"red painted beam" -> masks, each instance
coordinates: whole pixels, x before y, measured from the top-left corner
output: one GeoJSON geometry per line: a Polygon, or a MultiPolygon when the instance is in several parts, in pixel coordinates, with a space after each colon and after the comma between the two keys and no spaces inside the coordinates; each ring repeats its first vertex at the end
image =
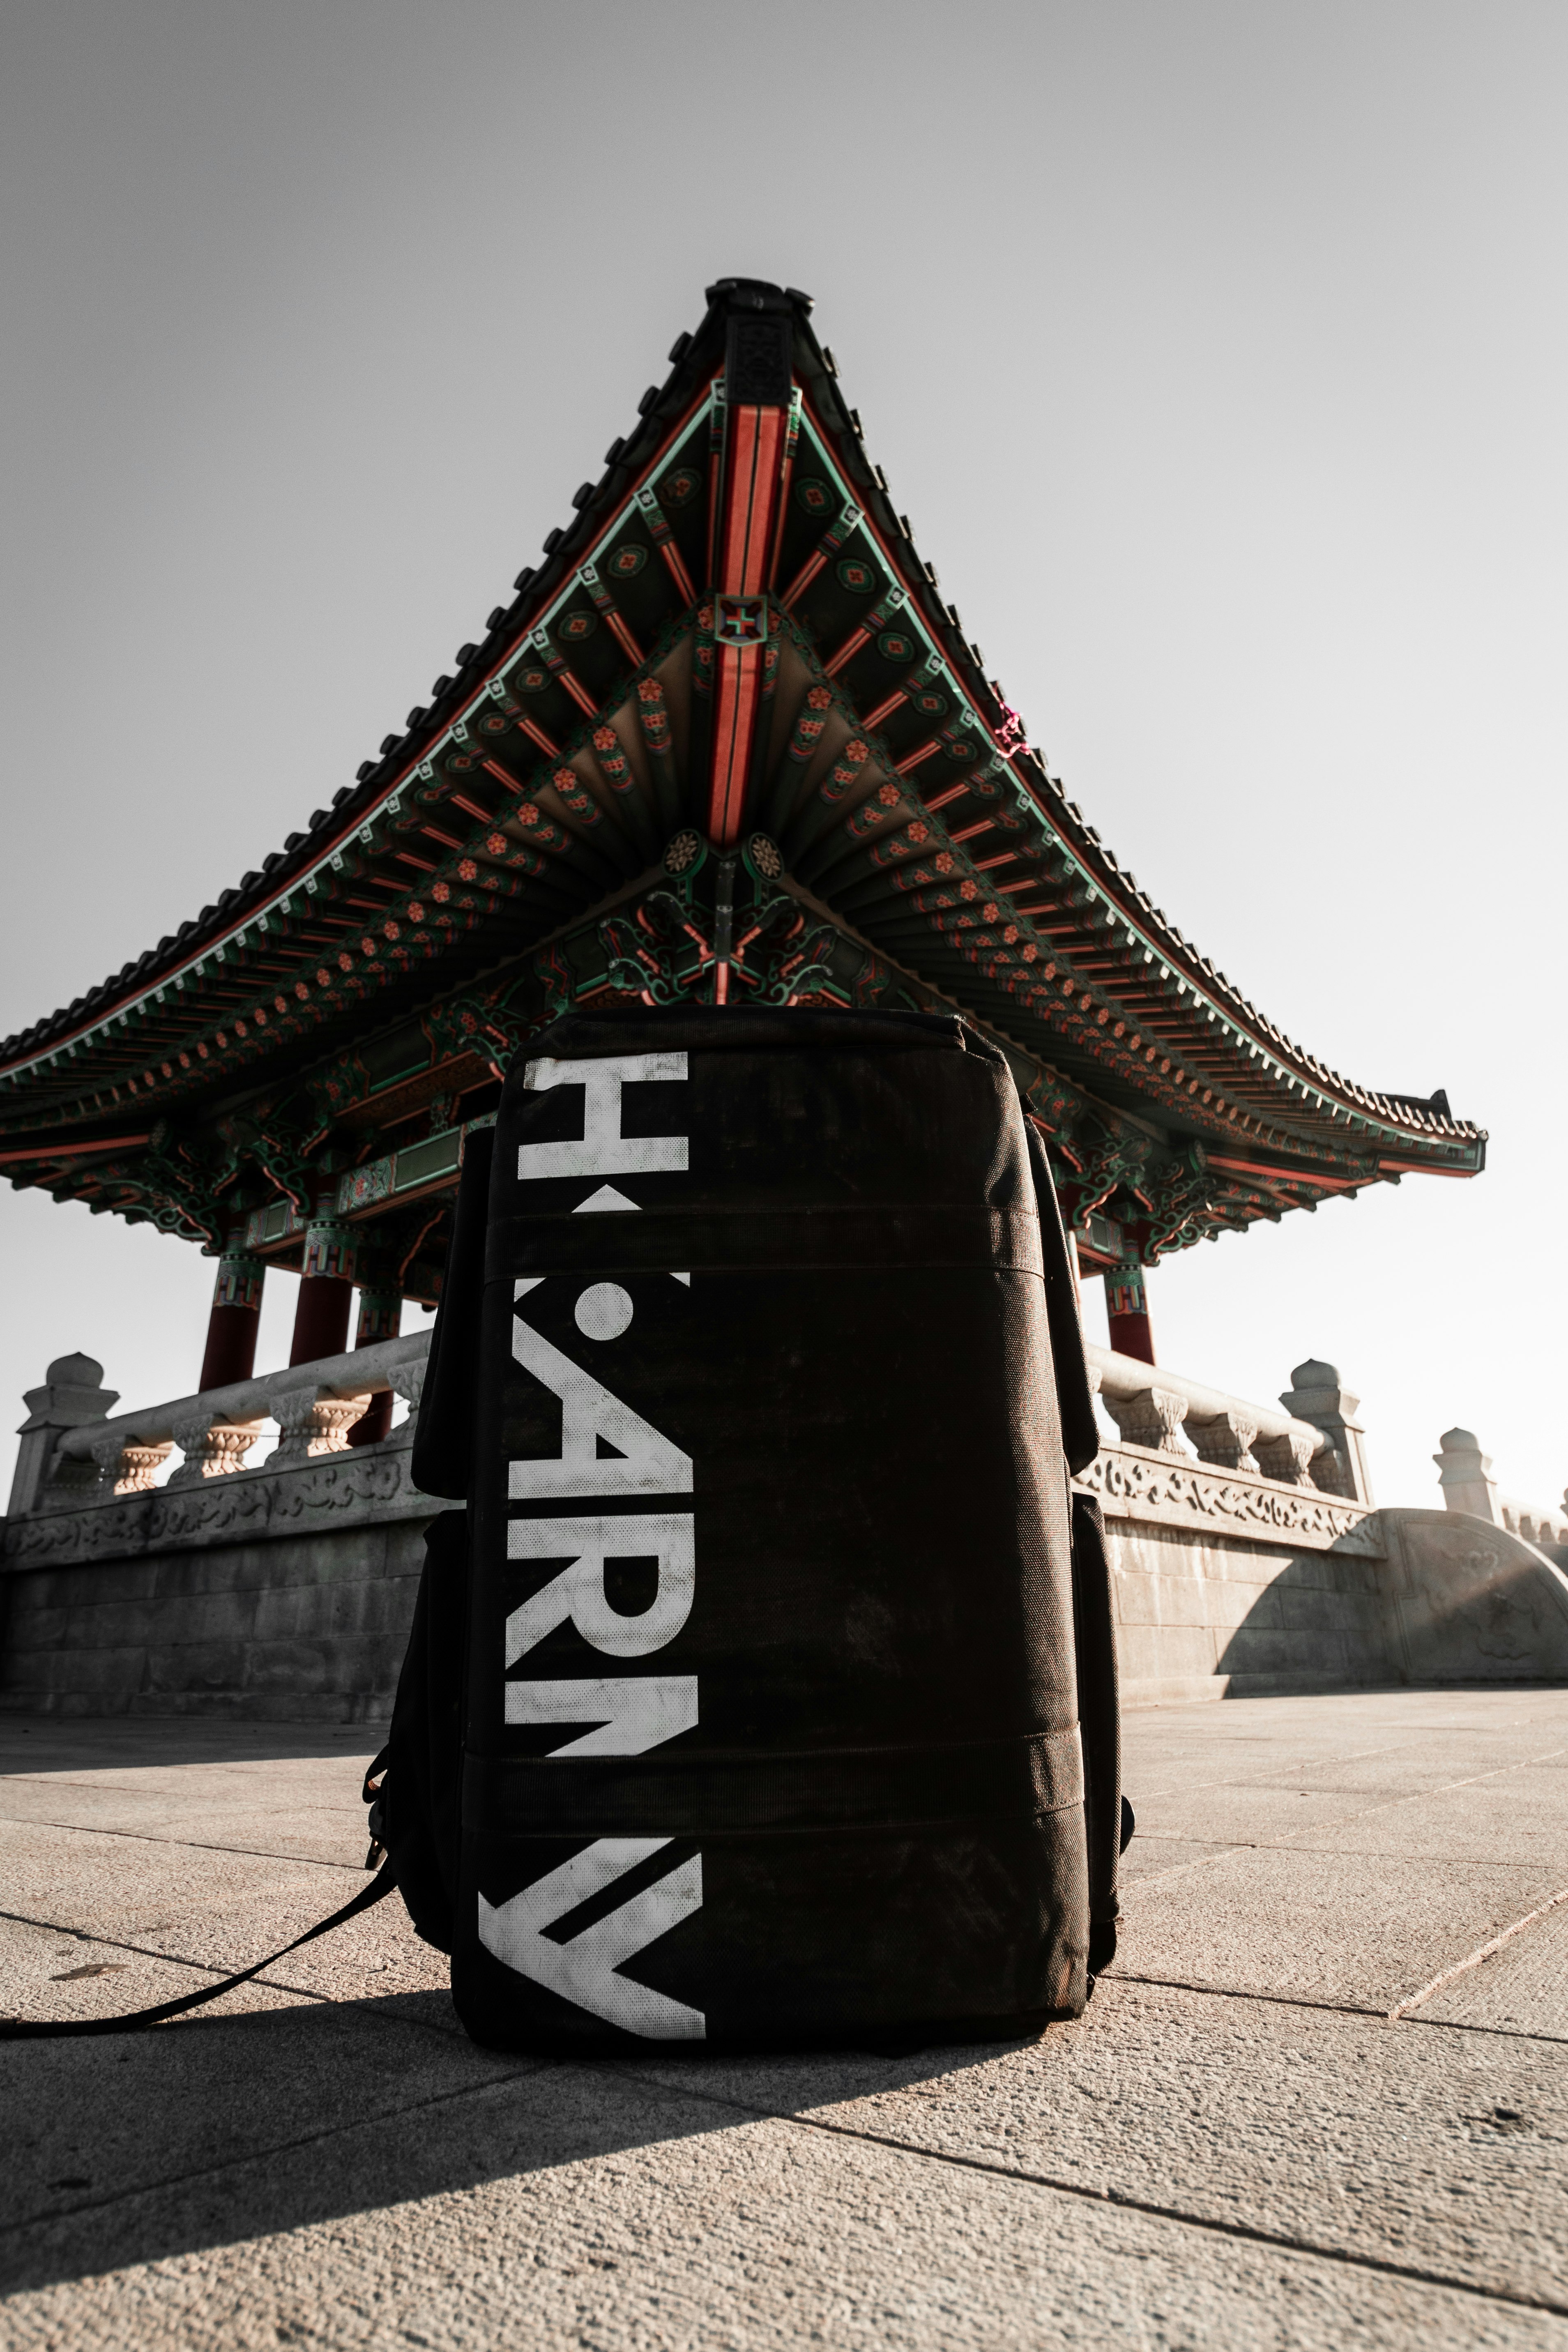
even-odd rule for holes
{"type": "MultiPolygon", "coordinates": [[[[906,775],[935,753],[940,749],[940,740],[933,736],[895,765],[895,773],[900,776],[906,775]]],[[[938,804],[931,802],[927,807],[938,804]]]]}
{"type": "Polygon", "coordinates": [[[150,1133],[144,1132],[89,1140],[52,1143],[26,1148],[0,1150],[0,1165],[36,1160],[53,1160],[138,1148],[150,1142],[150,1133]]]}
{"type": "Polygon", "coordinates": [[[1333,1177],[1313,1171],[1302,1171],[1243,1161],[1205,1152],[1206,1163],[1226,1172],[1255,1176],[1277,1183],[1286,1182],[1309,1184],[1331,1191],[1355,1189],[1365,1180],[1333,1177]]]}
{"type": "Polygon", "coordinates": [[[837,554],[862,520],[862,510],[852,503],[846,506],[785,590],[780,601],[785,611],[791,610],[834,555],[837,554]]]}
{"type": "Polygon", "coordinates": [[[729,846],[739,837],[762,694],[763,656],[766,644],[765,610],[755,640],[745,643],[726,635],[725,604],[746,604],[747,614],[732,614],[731,625],[738,626],[752,614],[750,601],[764,596],[782,467],[789,440],[790,409],[738,404],[727,409],[720,478],[721,505],[716,517],[717,574],[714,702],[708,832],[720,846],[729,846]]]}

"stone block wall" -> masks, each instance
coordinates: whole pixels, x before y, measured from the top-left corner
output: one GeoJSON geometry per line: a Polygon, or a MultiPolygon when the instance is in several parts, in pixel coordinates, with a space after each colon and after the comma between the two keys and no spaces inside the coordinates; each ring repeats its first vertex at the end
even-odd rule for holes
{"type": "Polygon", "coordinates": [[[1174,1452],[1124,1443],[1107,1446],[1078,1484],[1100,1501],[1112,1564],[1122,1703],[1130,1706],[1181,1703],[1194,1699],[1372,1686],[1401,1678],[1392,1659],[1383,1589],[1385,1558],[1378,1515],[1364,1504],[1251,1471],[1223,1471],[1174,1452]]]}
{"type": "Polygon", "coordinates": [[[1386,1586],[1393,1652],[1403,1678],[1413,1682],[1533,1684],[1568,1681],[1568,1579],[1560,1561],[1511,1530],[1470,1514],[1401,1508],[1379,1514],[1390,1558],[1386,1586]]]}
{"type": "Polygon", "coordinates": [[[1194,1698],[1376,1686],[1398,1679],[1390,1659],[1381,1576],[1381,1552],[1299,1549],[1243,1536],[1196,1536],[1188,1529],[1126,1520],[1110,1524],[1120,1667],[1124,1705],[1177,1704],[1194,1698]]]}
{"type": "Polygon", "coordinates": [[[338,1723],[377,1722],[388,1717],[407,1638],[428,1521],[440,1507],[407,1483],[407,1426],[380,1444],[283,1471],[250,1470],[174,1494],[159,1492],[39,1515],[7,1530],[5,1573],[0,1584],[0,1710],[21,1714],[200,1716],[338,1723]]]}

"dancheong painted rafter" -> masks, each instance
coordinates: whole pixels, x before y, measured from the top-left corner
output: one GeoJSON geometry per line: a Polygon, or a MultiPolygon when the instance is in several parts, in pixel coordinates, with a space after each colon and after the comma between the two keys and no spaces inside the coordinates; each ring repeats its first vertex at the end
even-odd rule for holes
{"type": "Polygon", "coordinates": [[[89,995],[0,1047],[0,1160],[14,1181],[192,1235],[213,1252],[301,1263],[312,1225],[356,1226],[392,1289],[430,1297],[464,1128],[489,1115],[505,1056],[569,1002],[625,1000],[957,1006],[1008,1050],[1042,1130],[1087,1263],[1131,1270],[1198,1238],[1414,1171],[1468,1176],[1483,1165],[1485,1135],[1431,1100],[1378,1093],[1341,1077],[1282,1035],[1146,899],[1035,754],[892,504],[798,294],[735,279],[712,288],[700,328],[675,344],[671,369],[543,555],[357,782],[212,906],[89,995]]]}

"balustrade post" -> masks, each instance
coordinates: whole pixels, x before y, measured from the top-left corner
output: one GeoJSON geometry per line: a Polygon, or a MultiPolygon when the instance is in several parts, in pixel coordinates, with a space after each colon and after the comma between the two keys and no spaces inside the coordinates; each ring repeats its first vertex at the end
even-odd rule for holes
{"type": "Polygon", "coordinates": [[[1182,1441],[1182,1425],[1188,1412],[1188,1401],[1179,1394],[1154,1387],[1128,1394],[1112,1394],[1102,1391],[1103,1402],[1117,1424],[1122,1442],[1189,1458],[1182,1441]]]}
{"type": "Polygon", "coordinates": [[[100,1485],[117,1496],[150,1491],[155,1487],[155,1474],[173,1450],[171,1441],[147,1444],[119,1430],[111,1430],[91,1441],[90,1450],[100,1485]]]}
{"type": "MultiPolygon", "coordinates": [[[[47,1367],[44,1385],[24,1393],[29,1415],[19,1429],[20,1438],[8,1507],[9,1517],[19,1517],[37,1509],[51,1481],[57,1446],[64,1431],[104,1420],[120,1395],[102,1387],[103,1367],[94,1360],[79,1353],[58,1359],[47,1367]]],[[[89,1467],[88,1477],[97,1475],[89,1467]]]]}
{"type": "Polygon", "coordinates": [[[225,1249],[218,1262],[198,1390],[204,1392],[251,1378],[254,1370],[266,1266],[263,1261],[237,1247],[225,1249]]]}
{"type": "Polygon", "coordinates": [[[1315,1457],[1312,1480],[1321,1490],[1371,1507],[1373,1499],[1363,1427],[1359,1421],[1360,1399],[1344,1389],[1338,1367],[1318,1360],[1310,1360],[1293,1370],[1291,1389],[1281,1394],[1279,1402],[1289,1414],[1320,1430],[1328,1439],[1331,1451],[1315,1457]]]}
{"type": "MultiPolygon", "coordinates": [[[[400,1336],[402,1293],[391,1285],[366,1284],[361,1290],[359,1314],[354,1343],[356,1349],[400,1336]]],[[[355,1448],[377,1443],[390,1431],[395,1391],[390,1389],[373,1393],[363,1413],[349,1431],[347,1444],[355,1448]]]]}
{"type": "Polygon", "coordinates": [[[240,1423],[215,1422],[210,1408],[203,1408],[174,1423],[174,1442],[180,1449],[184,1459],[165,1483],[169,1491],[202,1485],[205,1480],[231,1475],[244,1469],[246,1457],[258,1441],[262,1426],[261,1420],[240,1423]]]}
{"type": "Polygon", "coordinates": [[[1107,1301],[1110,1343],[1111,1349],[1153,1366],[1155,1360],[1144,1269],[1136,1260],[1126,1259],[1104,1275],[1107,1301]]]}
{"type": "Polygon", "coordinates": [[[1260,1466],[1267,1476],[1279,1483],[1304,1486],[1322,1484],[1314,1472],[1313,1464],[1317,1460],[1311,1437],[1304,1431],[1291,1430],[1279,1436],[1259,1442],[1256,1448],[1260,1466]]]}
{"type": "Polygon", "coordinates": [[[1228,1470],[1258,1475],[1261,1466],[1253,1450],[1258,1429],[1258,1420],[1239,1405],[1205,1421],[1187,1420],[1184,1432],[1202,1459],[1228,1470]]]}
{"type": "Polygon", "coordinates": [[[269,1393],[268,1402],[280,1431],[280,1442],[268,1459],[268,1468],[283,1468],[346,1450],[349,1427],[363,1413],[365,1396],[321,1397],[313,1385],[300,1385],[269,1393]]]}
{"type": "Polygon", "coordinates": [[[345,1352],[356,1265],[357,1237],[352,1228],[320,1206],[306,1228],[304,1256],[289,1360],[290,1368],[345,1352]]]}
{"type": "Polygon", "coordinates": [[[1469,1514],[1497,1526],[1505,1524],[1495,1480],[1491,1476],[1491,1458],[1484,1454],[1474,1433],[1456,1427],[1439,1438],[1440,1452],[1432,1458],[1439,1469],[1439,1481],[1445,1509],[1469,1514]]]}
{"type": "Polygon", "coordinates": [[[1103,1390],[1103,1375],[1101,1368],[1097,1363],[1088,1362],[1086,1368],[1094,1410],[1097,1431],[1102,1444],[1117,1443],[1119,1433],[1110,1420],[1103,1390]]]}
{"type": "Polygon", "coordinates": [[[100,1485],[100,1469],[95,1460],[57,1451],[47,1486],[41,1498],[47,1504],[79,1504],[93,1498],[100,1485]]]}

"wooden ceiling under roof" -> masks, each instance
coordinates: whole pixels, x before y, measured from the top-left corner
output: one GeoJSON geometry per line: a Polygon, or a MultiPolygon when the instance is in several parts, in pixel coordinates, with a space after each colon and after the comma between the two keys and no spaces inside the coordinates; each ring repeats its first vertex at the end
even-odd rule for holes
{"type": "Polygon", "coordinates": [[[675,344],[669,373],[531,571],[354,785],[203,914],[85,998],[0,1047],[0,1163],[16,1182],[224,1245],[292,1251],[307,1208],[383,1220],[401,1269],[429,1287],[430,1200],[451,1182],[463,1122],[482,1115],[510,1052],[569,1003],[626,1000],[956,1006],[1007,1049],[1090,1257],[1155,1257],[1205,1236],[1415,1171],[1469,1176],[1484,1164],[1485,1134],[1432,1099],[1377,1093],[1343,1078],[1284,1036],[1154,908],[1045,769],[892,503],[799,294],[731,279],[711,289],[701,327],[675,344]],[[429,1181],[396,1177],[411,1152],[429,1181]]]}

